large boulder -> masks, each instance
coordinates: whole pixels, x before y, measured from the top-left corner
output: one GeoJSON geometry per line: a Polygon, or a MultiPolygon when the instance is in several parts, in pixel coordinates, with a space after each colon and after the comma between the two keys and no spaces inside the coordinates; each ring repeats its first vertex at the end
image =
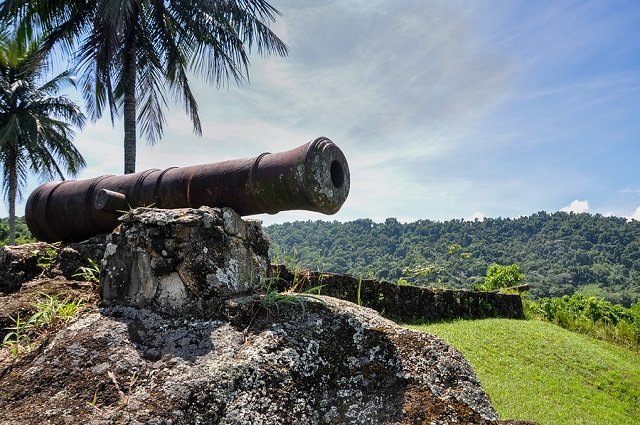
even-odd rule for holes
{"type": "MultiPolygon", "coordinates": [[[[436,337],[400,327],[370,309],[329,297],[276,292],[269,273],[268,244],[257,222],[244,221],[231,209],[204,208],[171,210],[138,208],[123,216],[121,226],[107,239],[100,276],[101,309],[86,296],[88,307],[81,318],[72,324],[40,330],[33,338],[30,352],[13,359],[8,349],[0,350],[0,424],[8,424],[343,424],[496,424],[498,417],[472,369],[460,353],[436,337]]],[[[92,292],[94,286],[76,285],[61,276],[52,279],[41,276],[36,281],[16,284],[18,291],[0,298],[15,305],[0,311],[0,320],[29,310],[29,300],[36,296],[38,285],[75,297],[92,292]]],[[[10,270],[22,270],[19,262],[12,261],[10,270]]]]}
{"type": "Polygon", "coordinates": [[[1,371],[0,424],[144,424],[488,424],[497,423],[497,416],[473,371],[461,354],[435,336],[402,328],[369,309],[328,297],[274,299],[270,302],[249,296],[227,301],[227,316],[216,319],[163,317],[152,311],[116,305],[86,316],[52,336],[36,351],[1,371]]]}

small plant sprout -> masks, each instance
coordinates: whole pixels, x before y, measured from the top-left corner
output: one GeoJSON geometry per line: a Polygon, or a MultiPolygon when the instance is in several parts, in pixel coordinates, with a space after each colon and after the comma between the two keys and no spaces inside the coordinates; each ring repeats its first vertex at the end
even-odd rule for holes
{"type": "Polygon", "coordinates": [[[116,375],[111,371],[106,372],[113,383],[119,395],[120,399],[119,403],[123,406],[128,405],[131,395],[133,388],[139,377],[137,373],[135,372],[132,373],[129,379],[128,386],[126,395],[122,390],[118,382],[116,375]]]}
{"type": "Polygon", "coordinates": [[[94,393],[93,397],[92,397],[91,401],[87,402],[87,405],[91,407],[97,408],[97,389],[94,393]]]}
{"type": "Polygon", "coordinates": [[[76,300],[72,300],[67,297],[61,300],[56,296],[45,295],[43,298],[38,298],[34,304],[36,311],[28,321],[36,328],[53,325],[60,323],[66,322],[74,318],[77,314],[85,305],[82,301],[76,300]]]}
{"type": "Polygon", "coordinates": [[[41,269],[43,273],[47,271],[52,267],[54,262],[57,258],[58,254],[58,245],[54,244],[53,246],[48,246],[42,249],[35,249],[31,251],[30,250],[32,257],[36,257],[37,263],[37,267],[41,269]]]}
{"type": "Polygon", "coordinates": [[[34,326],[28,321],[21,320],[19,312],[14,320],[13,317],[14,326],[5,329],[12,331],[5,335],[3,341],[3,345],[8,347],[13,355],[16,356],[23,351],[29,351],[30,343],[30,338],[27,331],[34,326]]]}
{"type": "MultiPolygon", "coordinates": [[[[321,284],[318,285],[313,287],[312,287],[304,291],[304,294],[319,295],[321,295],[321,289],[327,285],[321,284]]],[[[320,278],[319,281],[321,281],[320,278]]]]}
{"type": "Polygon", "coordinates": [[[82,278],[85,281],[95,283],[99,283],[100,267],[96,261],[91,258],[87,258],[88,266],[82,266],[78,268],[73,276],[74,277],[82,278]]]}
{"type": "MultiPolygon", "coordinates": [[[[292,305],[300,307],[303,319],[306,315],[306,303],[310,300],[315,300],[324,303],[324,301],[316,296],[305,293],[297,293],[289,291],[282,293],[272,286],[273,278],[267,278],[263,286],[265,291],[265,293],[261,299],[260,303],[262,307],[269,311],[275,311],[278,315],[280,312],[280,308],[285,305],[292,305]]],[[[315,287],[310,289],[319,291],[319,287],[315,287]]]]}

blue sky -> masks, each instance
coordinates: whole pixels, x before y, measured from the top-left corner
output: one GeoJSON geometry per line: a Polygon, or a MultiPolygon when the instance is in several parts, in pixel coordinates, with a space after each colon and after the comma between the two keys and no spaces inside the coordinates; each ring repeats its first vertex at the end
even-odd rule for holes
{"type": "MultiPolygon", "coordinates": [[[[368,0],[271,0],[283,15],[273,27],[291,49],[287,58],[252,58],[251,83],[219,89],[194,81],[204,135],[196,138],[180,105],[173,105],[168,113],[168,124],[163,141],[152,147],[141,143],[138,149],[138,170],[204,163],[290,149],[322,135],[330,138],[344,150],[351,168],[351,194],[340,212],[332,216],[300,211],[257,216],[267,224],[284,221],[324,219],[346,221],[364,217],[379,221],[391,216],[403,221],[484,217],[516,217],[542,211],[571,210],[640,219],[640,45],[640,2],[611,0],[595,1],[494,0],[490,1],[368,0]]],[[[122,173],[122,122],[114,130],[106,117],[77,134],[77,145],[89,163],[79,178],[122,173]]],[[[6,216],[6,205],[0,205],[0,216],[6,216]]],[[[24,200],[17,209],[23,215],[24,200]]]]}

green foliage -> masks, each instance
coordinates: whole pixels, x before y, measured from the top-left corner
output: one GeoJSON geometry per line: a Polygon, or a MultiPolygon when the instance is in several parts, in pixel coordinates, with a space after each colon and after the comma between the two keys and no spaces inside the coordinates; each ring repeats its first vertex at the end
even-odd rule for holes
{"type": "Polygon", "coordinates": [[[34,304],[35,312],[28,321],[36,328],[53,325],[59,323],[66,322],[74,318],[77,314],[86,305],[81,301],[77,300],[73,300],[68,297],[61,299],[56,296],[46,295],[42,298],[39,298],[34,304]]]}
{"type": "Polygon", "coordinates": [[[306,314],[306,299],[298,294],[294,293],[282,293],[273,289],[267,291],[261,299],[261,306],[269,311],[275,311],[278,316],[280,313],[280,308],[285,305],[292,305],[300,307],[302,312],[302,317],[304,318],[306,314]]]}
{"type": "MultiPolygon", "coordinates": [[[[21,199],[22,189],[27,183],[27,177],[31,173],[41,176],[44,180],[64,179],[65,174],[76,175],[85,164],[83,157],[73,144],[74,127],[82,128],[86,119],[77,105],[66,97],[57,94],[63,87],[76,85],[69,69],[47,81],[42,78],[48,71],[49,63],[46,58],[46,48],[34,40],[6,39],[0,42],[0,172],[2,176],[1,186],[8,205],[9,219],[9,244],[16,244],[14,228],[16,200],[21,199]]],[[[5,35],[6,31],[1,31],[0,35],[5,35]]],[[[8,2],[3,2],[1,8],[8,2]]]]}
{"type": "Polygon", "coordinates": [[[411,267],[407,267],[403,269],[403,275],[413,280],[417,280],[417,278],[426,278],[428,282],[433,282],[442,283],[442,276],[446,271],[445,267],[433,264],[428,264],[426,265],[418,265],[411,267]]]}
{"type": "Polygon", "coordinates": [[[85,281],[95,283],[99,283],[100,267],[98,263],[91,258],[87,258],[88,266],[83,266],[79,267],[73,277],[77,277],[81,278],[85,281]]]}
{"type": "Polygon", "coordinates": [[[26,351],[30,351],[32,347],[31,341],[34,333],[40,332],[44,329],[53,327],[66,322],[76,317],[76,315],[86,306],[82,301],[69,299],[68,297],[61,300],[56,296],[46,295],[37,299],[33,306],[35,311],[27,321],[22,320],[19,314],[13,319],[14,325],[5,329],[12,331],[3,338],[3,345],[9,347],[12,353],[16,355],[26,351]]]}
{"type": "MultiPolygon", "coordinates": [[[[37,242],[30,232],[26,224],[25,217],[23,216],[21,217],[16,217],[15,225],[16,227],[16,245],[37,242]]],[[[0,219],[0,248],[8,244],[9,240],[9,223],[9,217],[0,219]]]]}
{"type": "Polygon", "coordinates": [[[271,258],[273,264],[277,264],[284,265],[286,269],[292,272],[294,272],[304,269],[300,264],[299,254],[295,247],[288,252],[280,251],[276,245],[271,251],[271,258]]]}
{"type": "Polygon", "coordinates": [[[396,283],[399,286],[411,286],[411,284],[406,278],[402,277],[398,279],[396,283]]]}
{"type": "Polygon", "coordinates": [[[42,36],[49,51],[58,46],[74,61],[80,75],[80,86],[93,119],[100,118],[106,107],[110,109],[112,122],[115,117],[122,115],[125,129],[125,173],[134,172],[136,131],[141,131],[151,144],[160,140],[166,120],[165,113],[167,92],[183,103],[196,133],[201,134],[201,124],[198,113],[198,107],[187,76],[193,73],[218,86],[226,84],[230,79],[239,84],[248,78],[249,56],[252,46],[261,54],[287,55],[286,45],[268,28],[279,12],[264,0],[224,1],[206,1],[184,0],[162,1],[139,0],[132,3],[115,3],[108,1],[33,0],[26,2],[7,1],[0,3],[0,16],[3,27],[14,28],[22,39],[36,34],[42,36]]]}
{"type": "Polygon", "coordinates": [[[569,295],[588,285],[596,288],[599,295],[613,302],[629,305],[640,297],[640,222],[623,218],[559,212],[551,214],[540,212],[529,217],[511,218],[489,218],[479,221],[452,220],[443,222],[424,220],[403,224],[392,218],[380,224],[366,218],[343,223],[338,222],[312,221],[278,224],[265,227],[274,250],[285,256],[295,250],[299,267],[314,269],[318,258],[323,258],[323,271],[366,276],[373,275],[380,279],[394,281],[402,278],[413,284],[432,286],[440,281],[449,288],[468,288],[475,283],[484,283],[487,269],[491,264],[518,264],[530,287],[529,295],[534,298],[569,295]],[[418,267],[432,267],[440,273],[409,276],[403,271],[418,267]]]}
{"type": "MultiPolygon", "coordinates": [[[[301,317],[304,319],[306,315],[306,303],[312,300],[323,302],[323,300],[311,294],[315,293],[319,295],[322,285],[317,286],[309,289],[303,293],[299,293],[291,291],[281,292],[274,287],[274,282],[280,278],[277,276],[270,278],[263,279],[262,291],[263,293],[260,300],[260,305],[268,311],[273,312],[279,316],[281,307],[288,305],[299,307],[301,310],[301,317]]],[[[294,282],[292,287],[297,287],[296,282],[294,282]]],[[[293,277],[297,276],[296,272],[293,277]]]]}
{"type": "Polygon", "coordinates": [[[486,319],[425,325],[415,328],[438,335],[459,350],[471,364],[501,418],[506,418],[535,421],[541,425],[625,425],[638,424],[637,419],[640,415],[640,354],[620,346],[569,331],[547,322],[535,320],[486,319]]]}
{"type": "Polygon", "coordinates": [[[6,334],[3,340],[3,346],[9,347],[12,354],[17,355],[26,350],[26,351],[30,350],[31,341],[28,330],[34,326],[28,321],[22,320],[19,313],[15,319],[12,318],[14,325],[5,329],[11,331],[6,334]]]}
{"type": "Polygon", "coordinates": [[[527,317],[546,320],[570,330],[587,334],[599,338],[640,350],[640,300],[629,308],[593,296],[587,297],[581,294],[573,294],[575,295],[552,298],[543,298],[537,301],[529,301],[525,303],[527,317]]]}
{"type": "Polygon", "coordinates": [[[472,289],[478,291],[494,291],[518,285],[523,281],[524,276],[520,271],[518,264],[513,264],[508,266],[496,264],[491,264],[487,270],[485,279],[482,284],[476,284],[472,285],[472,289]]]}
{"type": "Polygon", "coordinates": [[[37,267],[41,269],[44,272],[50,270],[58,255],[58,249],[59,245],[55,245],[53,246],[47,246],[42,249],[35,249],[31,251],[32,256],[37,258],[37,267]]]}
{"type": "Polygon", "coordinates": [[[9,228],[8,224],[5,224],[3,219],[0,219],[0,247],[6,245],[6,241],[8,240],[9,232],[9,228]]]}

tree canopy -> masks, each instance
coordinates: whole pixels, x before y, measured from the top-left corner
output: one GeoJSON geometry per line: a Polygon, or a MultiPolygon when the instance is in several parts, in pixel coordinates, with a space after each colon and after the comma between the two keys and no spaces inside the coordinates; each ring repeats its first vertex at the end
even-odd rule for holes
{"type": "Polygon", "coordinates": [[[272,256],[313,269],[376,277],[393,281],[403,277],[414,283],[464,288],[484,282],[488,267],[492,264],[508,265],[518,264],[533,297],[570,295],[577,291],[590,295],[602,296],[612,301],[628,304],[640,297],[640,222],[618,217],[606,217],[599,215],[539,212],[529,217],[515,218],[488,218],[482,221],[451,220],[443,222],[424,220],[403,224],[392,218],[380,224],[366,218],[344,223],[336,222],[312,221],[277,224],[265,228],[272,244],[272,256]]]}

